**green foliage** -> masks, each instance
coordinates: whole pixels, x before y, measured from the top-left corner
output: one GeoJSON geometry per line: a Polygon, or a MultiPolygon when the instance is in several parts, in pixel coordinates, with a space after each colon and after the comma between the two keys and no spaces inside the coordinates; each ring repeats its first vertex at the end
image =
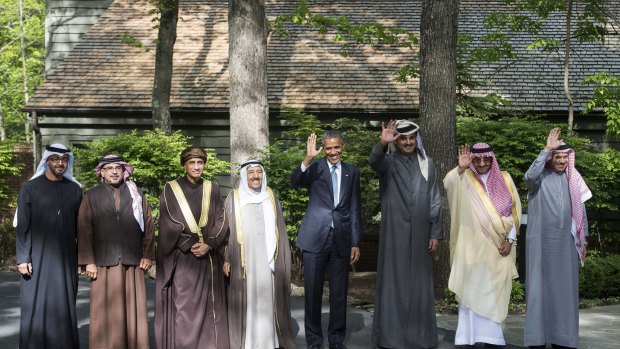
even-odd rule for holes
{"type": "MultiPolygon", "coordinates": [[[[154,217],[157,213],[158,203],[157,197],[166,182],[183,176],[185,172],[180,163],[180,154],[182,150],[188,147],[190,138],[177,131],[169,135],[159,130],[152,131],[146,130],[143,135],[139,135],[135,130],[128,134],[120,134],[114,137],[104,137],[87,144],[81,149],[74,149],[76,160],[76,169],[77,179],[87,188],[91,188],[97,185],[98,181],[94,170],[102,156],[112,153],[122,156],[135,170],[132,178],[147,194],[147,199],[154,210],[154,217]]],[[[203,177],[212,181],[215,175],[229,173],[231,164],[216,158],[215,152],[211,149],[206,149],[208,156],[203,177]]]]}
{"type": "Polygon", "coordinates": [[[21,164],[14,164],[13,145],[11,142],[0,142],[0,219],[1,219],[5,210],[11,205],[15,203],[16,197],[10,197],[8,193],[8,187],[5,179],[11,176],[18,175],[22,166],[21,164]]]}
{"type": "Polygon", "coordinates": [[[469,35],[459,34],[457,44],[457,98],[456,113],[457,117],[467,117],[488,118],[497,115],[512,115],[509,109],[511,105],[510,101],[497,94],[492,93],[484,96],[472,96],[467,93],[475,89],[489,84],[489,82],[475,78],[473,72],[477,70],[477,66],[485,62],[492,62],[512,53],[503,52],[512,50],[512,47],[492,46],[478,47],[474,48],[472,44],[473,38],[469,35]]]}
{"type": "Polygon", "coordinates": [[[580,268],[579,277],[579,284],[580,296],[586,298],[593,298],[616,297],[620,296],[620,255],[614,254],[603,257],[595,253],[591,253],[586,259],[584,267],[580,268]]]}
{"type": "Polygon", "coordinates": [[[274,20],[269,23],[271,31],[280,36],[286,38],[290,38],[290,33],[287,25],[306,26],[323,34],[334,33],[334,41],[342,44],[342,48],[341,53],[346,56],[350,44],[365,44],[376,45],[380,44],[401,46],[410,48],[417,47],[419,43],[418,38],[412,33],[399,27],[389,27],[377,22],[354,24],[345,16],[327,16],[312,13],[311,9],[309,5],[312,1],[304,0],[298,0],[298,6],[294,9],[292,13],[277,16],[274,20]]]}
{"type": "Polygon", "coordinates": [[[414,63],[407,64],[399,69],[397,73],[397,78],[396,76],[395,81],[403,83],[407,83],[409,79],[414,78],[418,78],[420,73],[418,60],[420,55],[416,55],[414,63]]]}
{"type": "Polygon", "coordinates": [[[436,301],[437,305],[437,311],[440,313],[458,313],[458,302],[456,298],[456,294],[451,291],[447,288],[444,289],[443,299],[436,301]]]}
{"type": "Polygon", "coordinates": [[[290,177],[293,169],[301,163],[305,149],[305,140],[309,134],[314,133],[320,134],[321,128],[319,121],[313,116],[308,116],[299,110],[284,108],[281,116],[290,126],[290,130],[283,132],[281,137],[271,141],[269,147],[262,151],[261,158],[267,173],[268,184],[277,194],[280,200],[287,227],[287,232],[290,240],[295,242],[298,229],[304,214],[308,201],[307,191],[303,189],[298,190],[290,186],[290,177]]]}
{"type": "MultiPolygon", "coordinates": [[[[613,183],[618,181],[618,152],[612,149],[608,149],[603,153],[595,153],[588,149],[589,140],[576,134],[568,137],[565,125],[557,125],[536,117],[526,118],[512,118],[508,117],[495,120],[476,118],[458,118],[457,123],[457,144],[472,144],[478,142],[486,142],[493,146],[501,168],[511,174],[515,183],[522,193],[526,193],[526,186],[522,178],[524,174],[545,144],[548,131],[555,127],[563,127],[563,139],[575,149],[576,155],[576,166],[596,196],[588,202],[590,207],[610,209],[618,209],[613,201],[618,199],[618,193],[613,183]]],[[[521,199],[525,199],[523,194],[521,199]]]]}
{"type": "MultiPolygon", "coordinates": [[[[504,12],[497,12],[485,18],[485,28],[490,31],[480,39],[489,45],[481,51],[487,54],[480,54],[479,58],[484,57],[489,62],[496,62],[504,58],[513,59],[517,58],[510,40],[510,35],[521,32],[525,32],[533,36],[540,35],[547,19],[554,14],[565,15],[567,9],[565,0],[504,0],[504,3],[511,9],[504,12]]],[[[608,34],[606,27],[607,15],[604,8],[599,1],[584,1],[579,3],[580,12],[575,21],[572,36],[577,38],[581,42],[602,42],[604,36],[608,34]]],[[[544,51],[555,51],[561,48],[564,42],[555,37],[540,36],[525,46],[529,49],[540,49],[544,51]]]]}
{"type": "Polygon", "coordinates": [[[576,151],[576,166],[594,195],[592,199],[586,202],[590,227],[590,238],[599,248],[610,246],[613,250],[618,244],[620,239],[617,234],[610,233],[614,228],[604,225],[604,220],[599,221],[599,212],[619,211],[620,195],[620,190],[617,184],[620,183],[620,152],[613,149],[607,149],[602,153],[589,150],[589,140],[576,134],[566,136],[566,125],[556,125],[550,122],[537,118],[512,118],[508,117],[495,120],[476,118],[458,118],[457,123],[457,144],[473,144],[477,142],[485,142],[492,145],[502,170],[510,173],[519,191],[523,206],[527,208],[527,187],[522,177],[544,146],[548,132],[554,127],[561,127],[564,140],[576,151]]]}
{"type": "Polygon", "coordinates": [[[620,77],[612,75],[606,72],[602,72],[589,77],[588,77],[583,80],[583,84],[593,84],[595,87],[591,101],[586,104],[586,110],[583,112],[591,112],[596,108],[602,108],[606,115],[607,119],[607,129],[606,131],[608,135],[620,136],[620,77]]]}
{"type": "Polygon", "coordinates": [[[268,149],[263,151],[262,160],[267,170],[269,186],[277,192],[281,202],[286,221],[289,238],[294,241],[308,202],[307,191],[295,189],[290,186],[290,177],[293,169],[300,165],[305,155],[306,149],[306,140],[310,133],[316,133],[319,139],[324,130],[333,129],[341,131],[346,146],[341,159],[359,168],[361,185],[363,230],[366,233],[378,231],[378,223],[371,218],[380,211],[379,203],[378,178],[369,166],[368,158],[372,148],[378,140],[378,132],[369,130],[360,122],[356,120],[345,118],[338,119],[329,124],[321,124],[316,117],[293,109],[284,109],[281,117],[289,123],[290,129],[284,132],[281,137],[272,141],[268,149]]]}
{"type": "Polygon", "coordinates": [[[525,293],[524,289],[522,285],[518,280],[514,279],[512,281],[512,289],[510,298],[510,302],[513,303],[520,303],[524,301],[525,299],[525,293]]]}
{"type": "Polygon", "coordinates": [[[15,231],[14,227],[12,225],[12,219],[0,219],[0,267],[11,265],[15,265],[15,254],[16,250],[15,231]]]}
{"type": "Polygon", "coordinates": [[[562,42],[561,40],[550,38],[538,38],[526,47],[530,50],[535,49],[539,49],[545,52],[553,52],[557,51],[561,48],[562,42]]]}
{"type": "Polygon", "coordinates": [[[301,142],[293,144],[283,140],[273,140],[267,149],[263,150],[261,156],[267,175],[268,185],[276,192],[281,204],[287,228],[287,233],[291,241],[296,241],[296,236],[308,202],[307,189],[296,189],[290,186],[290,178],[292,170],[301,164],[302,158],[299,154],[302,152],[301,142]]]}
{"type": "Polygon", "coordinates": [[[155,29],[159,27],[159,24],[161,13],[173,10],[178,8],[179,4],[178,0],[149,0],[149,3],[155,7],[148,11],[148,15],[152,15],[152,22],[157,23],[153,28],[155,29]]]}
{"type": "Polygon", "coordinates": [[[146,47],[145,46],[140,39],[137,38],[128,33],[124,33],[121,39],[122,44],[137,48],[144,48],[145,52],[150,52],[151,50],[150,48],[146,47]]]}
{"type": "Polygon", "coordinates": [[[513,113],[508,109],[512,104],[510,101],[495,93],[492,93],[484,96],[472,96],[464,94],[458,94],[457,99],[456,112],[457,118],[464,117],[471,117],[485,119],[499,115],[507,116],[513,113]]]}
{"type": "MultiPolygon", "coordinates": [[[[470,107],[472,103],[479,104],[491,103],[491,115],[494,109],[493,102],[498,103],[497,99],[485,97],[469,97],[465,95],[468,89],[474,89],[483,83],[472,78],[470,73],[479,64],[499,62],[503,60],[507,64],[519,59],[515,51],[513,36],[522,31],[534,37],[533,41],[525,44],[525,48],[532,50],[536,49],[545,52],[555,52],[563,50],[566,40],[564,36],[558,37],[555,31],[547,36],[543,34],[543,29],[551,16],[566,16],[568,9],[566,0],[503,0],[509,10],[494,13],[485,18],[484,27],[488,32],[481,36],[482,44],[470,50],[471,38],[460,36],[459,41],[462,46],[459,51],[459,92],[466,92],[458,98],[461,112],[465,111],[468,116],[485,117],[485,109],[470,107]],[[480,98],[487,99],[478,102],[480,98]]],[[[571,37],[581,42],[603,42],[605,36],[610,34],[607,29],[607,23],[613,14],[608,13],[604,2],[596,0],[574,2],[572,12],[574,16],[571,37]]],[[[607,117],[607,131],[609,135],[620,136],[620,86],[618,78],[605,73],[600,73],[586,79],[583,83],[596,85],[592,100],[585,105],[585,112],[590,112],[597,108],[603,109],[607,117]]]]}
{"type": "Polygon", "coordinates": [[[45,57],[44,31],[45,13],[45,0],[23,0],[23,36],[20,31],[19,10],[19,2],[15,0],[0,0],[0,73],[0,105],[7,137],[21,141],[25,140],[24,123],[28,121],[26,114],[21,111],[25,104],[24,90],[28,91],[28,95],[33,95],[37,87],[42,83],[45,57]],[[26,69],[27,83],[24,78],[24,64],[26,69]],[[24,54],[22,55],[21,45],[22,41],[24,45],[24,54]]]}
{"type": "MultiPolygon", "coordinates": [[[[583,308],[612,304],[619,304],[620,294],[620,255],[616,254],[602,257],[595,253],[587,257],[584,268],[579,268],[579,287],[581,300],[580,307],[583,308]]],[[[517,280],[513,280],[509,308],[509,312],[514,313],[525,313],[525,291],[522,284],[517,280]]],[[[437,311],[441,313],[458,313],[458,302],[455,294],[446,288],[444,291],[444,299],[437,299],[437,311]]]]}

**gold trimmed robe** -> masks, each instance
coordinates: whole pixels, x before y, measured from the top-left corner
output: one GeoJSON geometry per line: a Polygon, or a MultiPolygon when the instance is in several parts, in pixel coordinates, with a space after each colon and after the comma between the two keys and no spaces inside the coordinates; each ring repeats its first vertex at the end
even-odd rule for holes
{"type": "MultiPolygon", "coordinates": [[[[228,224],[219,188],[216,184],[212,185],[207,225],[200,229],[205,242],[212,248],[204,257],[196,257],[189,251],[185,253],[177,246],[182,233],[193,234],[190,230],[170,185],[166,184],[160,196],[160,227],[158,236],[155,315],[155,344],[158,349],[206,348],[225,349],[229,347],[224,278],[222,269],[223,259],[220,253],[228,234],[228,224]]],[[[196,185],[192,184],[185,177],[177,180],[188,202],[196,222],[200,221],[203,204],[203,181],[196,185]]]]}
{"type": "Polygon", "coordinates": [[[501,172],[512,196],[512,217],[502,217],[497,212],[486,192],[471,170],[467,169],[459,176],[457,167],[448,173],[444,179],[444,183],[447,193],[451,215],[450,244],[451,271],[448,286],[451,291],[455,293],[459,303],[481,316],[499,323],[503,322],[507,315],[513,278],[519,277],[515,266],[516,250],[514,245],[509,255],[504,257],[499,254],[499,249],[513,225],[518,229],[521,216],[521,207],[517,190],[509,174],[501,172]]]}

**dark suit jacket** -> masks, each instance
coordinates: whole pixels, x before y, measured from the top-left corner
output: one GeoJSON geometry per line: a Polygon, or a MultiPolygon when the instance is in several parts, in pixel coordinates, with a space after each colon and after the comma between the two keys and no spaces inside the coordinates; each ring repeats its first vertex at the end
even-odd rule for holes
{"type": "Polygon", "coordinates": [[[297,239],[297,246],[306,251],[317,253],[324,247],[333,219],[334,229],[334,239],[340,256],[349,256],[351,252],[351,247],[359,247],[361,243],[361,207],[359,170],[355,167],[341,161],[340,201],[334,209],[332,183],[330,170],[326,158],[313,160],[303,173],[300,165],[294,171],[291,178],[291,185],[296,188],[304,187],[309,189],[309,201],[306,212],[301,224],[297,239]]]}

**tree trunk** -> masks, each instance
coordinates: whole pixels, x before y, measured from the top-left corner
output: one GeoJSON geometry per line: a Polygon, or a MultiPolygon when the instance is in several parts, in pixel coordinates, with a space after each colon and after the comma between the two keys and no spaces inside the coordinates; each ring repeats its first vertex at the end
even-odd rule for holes
{"type": "MultiPolygon", "coordinates": [[[[20,50],[22,61],[23,86],[24,104],[25,105],[28,103],[29,99],[28,80],[29,82],[28,75],[26,49],[24,38],[25,34],[24,29],[24,25],[23,0],[19,0],[19,22],[20,34],[19,32],[20,40],[20,50]]],[[[26,139],[26,143],[30,143],[30,122],[28,117],[26,113],[24,125],[24,130],[26,139]]]]}
{"type": "MultiPolygon", "coordinates": [[[[269,142],[269,109],[267,93],[267,25],[264,0],[229,0],[229,13],[228,17],[229,29],[230,121],[230,138],[231,160],[232,164],[239,164],[258,155],[256,150],[268,146],[269,142]]],[[[233,171],[233,186],[238,182],[237,171],[233,171]]]]}
{"type": "Polygon", "coordinates": [[[153,125],[154,129],[160,129],[167,134],[171,133],[170,97],[173,68],[173,53],[176,36],[179,6],[178,0],[160,0],[161,10],[159,24],[158,39],[156,47],[155,68],[152,97],[152,109],[153,125]]]}
{"type": "MultiPolygon", "coordinates": [[[[457,155],[456,149],[456,53],[458,22],[459,0],[423,0],[422,7],[420,38],[420,121],[424,146],[430,156],[433,160],[437,169],[438,180],[441,182],[449,170],[456,166],[457,155]]],[[[443,228],[445,239],[435,257],[434,271],[437,296],[441,297],[446,286],[450,271],[449,260],[449,212],[444,187],[440,184],[444,217],[443,228]]]]}
{"type": "Polygon", "coordinates": [[[567,0],[566,24],[565,33],[566,37],[564,57],[564,91],[568,104],[568,133],[572,134],[574,119],[574,102],[570,91],[569,80],[570,57],[571,41],[571,35],[572,27],[571,22],[572,18],[573,2],[572,0],[567,0]]]}

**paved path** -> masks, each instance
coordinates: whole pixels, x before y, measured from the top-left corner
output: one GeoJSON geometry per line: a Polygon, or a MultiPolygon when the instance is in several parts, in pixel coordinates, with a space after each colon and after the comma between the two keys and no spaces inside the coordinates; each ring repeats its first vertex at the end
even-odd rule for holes
{"type": "MultiPolygon", "coordinates": [[[[620,348],[620,305],[581,310],[580,315],[580,349],[601,349],[620,348]]],[[[18,347],[19,320],[19,277],[18,273],[0,272],[0,349],[12,349],[18,347]]],[[[349,349],[372,349],[371,342],[372,313],[362,309],[350,308],[347,320],[347,330],[346,344],[349,349]]],[[[88,348],[89,306],[89,290],[88,281],[82,277],[79,283],[77,307],[81,348],[88,348]]],[[[438,315],[437,319],[439,328],[440,349],[454,348],[453,343],[457,320],[456,315],[438,315]]],[[[505,336],[509,344],[507,348],[522,348],[522,341],[524,316],[518,315],[509,315],[505,325],[505,336]]],[[[300,349],[305,348],[303,321],[303,297],[292,297],[292,303],[293,330],[296,337],[296,341],[300,349]]],[[[153,332],[153,308],[154,282],[150,279],[147,283],[149,318],[149,328],[152,344],[153,332]]],[[[324,305],[323,314],[323,326],[327,327],[328,315],[328,308],[324,305]]]]}

